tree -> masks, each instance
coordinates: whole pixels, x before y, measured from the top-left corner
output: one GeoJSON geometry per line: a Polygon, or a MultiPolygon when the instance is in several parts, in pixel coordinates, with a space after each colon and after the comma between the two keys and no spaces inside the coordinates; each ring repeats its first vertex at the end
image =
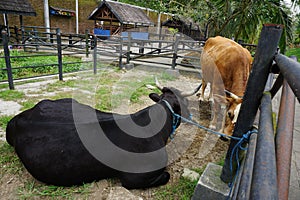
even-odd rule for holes
{"type": "MultiPolygon", "coordinates": [[[[284,52],[287,42],[287,40],[292,41],[292,22],[291,13],[287,7],[283,4],[283,0],[203,0],[194,0],[188,1],[178,0],[174,1],[158,0],[151,0],[147,1],[141,0],[121,0],[124,2],[133,4],[158,10],[162,12],[167,12],[179,14],[183,16],[191,18],[200,23],[201,27],[206,29],[209,36],[221,35],[230,38],[240,39],[250,43],[257,43],[262,25],[266,23],[283,24],[285,28],[280,43],[281,50],[284,52]]],[[[300,0],[291,0],[296,4],[300,4],[300,0]]]]}

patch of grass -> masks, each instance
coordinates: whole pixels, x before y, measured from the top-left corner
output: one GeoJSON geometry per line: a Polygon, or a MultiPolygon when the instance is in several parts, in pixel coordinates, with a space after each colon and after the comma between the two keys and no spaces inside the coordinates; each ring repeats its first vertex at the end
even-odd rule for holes
{"type": "Polygon", "coordinates": [[[286,51],[288,52],[285,53],[286,57],[287,55],[288,57],[293,55],[297,57],[299,63],[300,59],[300,48],[293,48],[286,51]]]}
{"type": "Polygon", "coordinates": [[[11,146],[6,142],[0,142],[0,174],[8,173],[11,174],[20,174],[23,172],[24,168],[18,157],[16,155],[13,147],[11,146]]]}
{"type": "MultiPolygon", "coordinates": [[[[14,78],[20,78],[36,76],[50,74],[58,73],[58,69],[57,65],[58,63],[57,59],[57,55],[43,55],[43,51],[38,53],[39,56],[33,56],[37,53],[31,53],[18,50],[11,50],[10,53],[11,59],[10,59],[13,70],[12,70],[14,78]],[[53,64],[53,66],[42,66],[46,64],[53,64]],[[29,67],[27,68],[19,68],[21,67],[29,67]]],[[[63,72],[72,72],[90,68],[90,65],[83,64],[79,62],[81,62],[81,58],[68,56],[63,56],[63,72]]],[[[7,74],[5,70],[0,70],[0,80],[7,80],[7,74]]],[[[4,59],[0,59],[0,69],[6,68],[6,63],[5,65],[4,59]]]]}
{"type": "Polygon", "coordinates": [[[80,195],[80,199],[88,199],[88,194],[90,193],[90,189],[93,184],[85,184],[81,186],[65,187],[56,186],[50,185],[46,185],[42,183],[38,183],[33,178],[32,180],[25,181],[24,186],[19,187],[18,190],[19,199],[43,198],[60,199],[74,199],[74,196],[79,195],[80,195]]]}
{"type": "Polygon", "coordinates": [[[11,118],[12,120],[12,116],[0,116],[0,126],[4,131],[6,129],[7,123],[8,123],[11,118]]]}
{"type": "Polygon", "coordinates": [[[34,107],[34,106],[36,103],[37,102],[32,100],[34,99],[30,99],[26,101],[20,103],[22,106],[22,111],[29,109],[33,107],[34,107]]]}
{"type": "Polygon", "coordinates": [[[24,98],[24,96],[25,96],[23,92],[18,91],[14,90],[2,90],[4,91],[0,91],[0,95],[1,99],[5,100],[6,101],[15,101],[19,99],[24,98]]]}
{"type": "Polygon", "coordinates": [[[175,199],[186,200],[190,200],[194,192],[194,190],[197,184],[198,180],[192,181],[186,178],[181,177],[178,182],[178,183],[170,185],[162,186],[155,194],[156,199],[159,200],[171,200],[175,199]]]}

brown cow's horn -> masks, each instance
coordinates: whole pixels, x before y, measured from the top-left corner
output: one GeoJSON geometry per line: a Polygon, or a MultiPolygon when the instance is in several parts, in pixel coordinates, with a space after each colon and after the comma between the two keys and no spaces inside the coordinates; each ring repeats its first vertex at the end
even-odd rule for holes
{"type": "Polygon", "coordinates": [[[236,100],[239,99],[240,99],[242,98],[238,96],[231,92],[227,90],[224,90],[226,94],[227,95],[236,100]]]}
{"type": "Polygon", "coordinates": [[[184,92],[181,94],[184,98],[185,97],[191,96],[198,92],[202,85],[202,82],[199,86],[196,86],[198,87],[193,90],[194,91],[184,92]]]}
{"type": "Polygon", "coordinates": [[[155,77],[156,88],[157,87],[161,92],[163,88],[158,81],[157,77],[155,77]]]}

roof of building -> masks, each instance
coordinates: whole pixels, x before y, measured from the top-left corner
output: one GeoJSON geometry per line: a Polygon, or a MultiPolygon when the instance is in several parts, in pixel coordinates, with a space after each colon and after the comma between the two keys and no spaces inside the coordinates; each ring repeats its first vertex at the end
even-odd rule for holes
{"type": "Polygon", "coordinates": [[[36,16],[36,12],[35,11],[31,5],[28,0],[1,0],[0,7],[0,13],[8,14],[25,15],[32,16],[36,16]]]}
{"type": "Polygon", "coordinates": [[[105,21],[106,19],[101,17],[101,11],[106,8],[108,8],[113,14],[120,23],[125,24],[129,24],[146,25],[150,26],[154,24],[146,14],[143,10],[142,8],[128,4],[118,2],[110,1],[103,0],[96,9],[92,12],[88,18],[88,19],[93,20],[103,20],[105,21]]]}
{"type": "Polygon", "coordinates": [[[176,16],[178,15],[174,16],[170,19],[167,20],[162,23],[163,26],[174,27],[176,28],[184,26],[185,27],[189,27],[193,30],[198,30],[200,29],[200,25],[194,22],[192,19],[181,16],[176,16]]]}

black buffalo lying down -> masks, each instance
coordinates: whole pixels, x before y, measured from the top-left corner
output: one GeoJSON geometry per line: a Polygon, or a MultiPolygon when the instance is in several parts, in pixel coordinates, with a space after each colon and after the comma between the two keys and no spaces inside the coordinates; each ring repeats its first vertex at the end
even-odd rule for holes
{"type": "Polygon", "coordinates": [[[170,177],[169,173],[164,171],[167,164],[167,154],[165,148],[168,138],[172,131],[180,125],[180,119],[176,122],[167,104],[171,106],[174,112],[185,117],[189,116],[186,96],[194,94],[199,88],[189,94],[184,94],[173,88],[159,87],[163,94],[150,93],[149,97],[157,103],[133,114],[125,115],[101,112],[90,107],[79,103],[73,99],[43,100],[32,108],[19,114],[9,121],[6,131],[7,142],[14,147],[17,154],[28,171],[38,180],[48,184],[63,186],[72,186],[112,177],[119,178],[123,186],[129,189],[134,188],[144,188],[162,185],[167,183],[170,177]]]}

